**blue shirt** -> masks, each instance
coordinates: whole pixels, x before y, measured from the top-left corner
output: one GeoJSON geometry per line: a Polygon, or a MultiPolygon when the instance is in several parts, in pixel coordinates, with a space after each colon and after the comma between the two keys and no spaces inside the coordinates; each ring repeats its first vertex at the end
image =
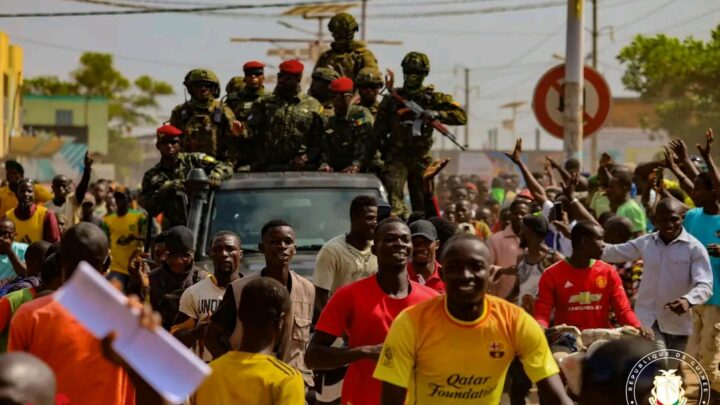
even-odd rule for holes
{"type": "MultiPolygon", "coordinates": [[[[14,279],[17,275],[8,256],[6,255],[0,255],[0,280],[4,280],[10,278],[14,279]]],[[[25,253],[29,244],[17,242],[13,242],[11,248],[20,261],[25,262],[25,253]]]]}
{"type": "MultiPolygon", "coordinates": [[[[706,247],[710,244],[720,244],[720,215],[711,215],[705,214],[702,208],[695,208],[690,210],[686,213],[683,225],[687,231],[702,243],[706,247]]],[[[713,273],[713,295],[707,303],[713,305],[720,306],[720,257],[709,256],[713,273]]]]}

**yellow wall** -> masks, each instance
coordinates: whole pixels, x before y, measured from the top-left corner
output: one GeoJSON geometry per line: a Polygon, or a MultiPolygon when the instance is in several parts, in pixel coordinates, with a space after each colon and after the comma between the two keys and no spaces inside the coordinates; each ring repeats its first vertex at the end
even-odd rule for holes
{"type": "MultiPolygon", "coordinates": [[[[23,123],[26,128],[35,125],[56,125],[56,110],[72,111],[72,126],[88,126],[88,150],[92,153],[100,153],[104,155],[108,154],[108,103],[106,97],[62,96],[52,96],[24,95],[23,123]]],[[[58,132],[59,136],[66,135],[58,132]]]]}
{"type": "Polygon", "coordinates": [[[0,157],[4,157],[8,153],[10,136],[20,136],[21,132],[20,112],[22,105],[21,88],[23,80],[23,49],[19,46],[10,44],[10,38],[4,33],[0,31],[0,130],[2,135],[0,138],[0,157]]]}

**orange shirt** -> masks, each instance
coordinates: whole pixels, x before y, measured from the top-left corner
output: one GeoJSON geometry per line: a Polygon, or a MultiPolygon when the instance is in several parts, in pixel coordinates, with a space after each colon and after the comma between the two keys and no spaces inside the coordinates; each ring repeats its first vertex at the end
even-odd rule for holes
{"type": "Polygon", "coordinates": [[[100,341],[71,316],[66,310],[49,295],[30,301],[19,308],[12,319],[8,344],[8,351],[23,351],[33,354],[45,362],[53,371],[57,380],[57,392],[68,397],[71,404],[135,405],[134,389],[125,370],[111,363],[103,356],[100,341]]]}

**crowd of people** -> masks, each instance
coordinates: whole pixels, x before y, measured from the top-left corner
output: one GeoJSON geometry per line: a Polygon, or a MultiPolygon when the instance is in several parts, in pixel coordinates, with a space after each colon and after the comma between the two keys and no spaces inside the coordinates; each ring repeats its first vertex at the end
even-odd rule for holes
{"type": "Polygon", "coordinates": [[[561,163],[548,158],[544,172],[531,172],[523,160],[521,139],[507,156],[518,172],[496,176],[488,186],[478,175],[444,175],[448,159],[431,161],[432,120],[463,125],[466,113],[449,97],[422,85],[430,67],[426,56],[412,51],[403,61],[404,85],[377,101],[383,82],[372,52],[352,39],[358,27],[351,15],[338,14],[328,25],[335,41],[314,68],[309,96],[298,90],[304,66],[297,60],[282,63],[275,91],[263,94],[264,64],[255,61],[244,64],[244,77],[229,81],[225,101],[219,100],[220,82],[210,70],[192,70],[184,80],[192,99],[174,109],[170,122],[156,130],[160,162],[146,173],[140,191],[93,177],[93,160],[87,155],[79,182],[60,174],[53,179],[51,191],[28,179],[18,161],[5,161],[6,182],[0,189],[0,352],[0,402],[44,404],[162,404],[166,400],[112,349],[114,335],[96,338],[52,297],[73,275],[80,262],[87,262],[128,298],[145,328],[164,328],[213,370],[186,402],[192,404],[498,404],[506,391],[512,404],[525,404],[534,384],[542,404],[624,403],[624,385],[634,363],[655,349],[673,349],[694,355],[707,373],[714,398],[720,399],[720,294],[715,295],[720,279],[720,174],[711,155],[712,130],[698,148],[700,160],[691,158],[686,144],[674,138],[666,147],[664,160],[628,165],[603,154],[596,174],[584,173],[577,159],[561,163]],[[267,218],[257,246],[244,246],[241,236],[226,230],[211,236],[206,271],[196,264],[196,235],[188,228],[186,176],[194,168],[203,169],[214,188],[240,170],[312,170],[378,174],[388,189],[392,213],[385,214],[375,196],[358,195],[347,208],[350,229],[322,244],[311,280],[293,272],[297,236],[292,224],[281,218],[267,218]],[[627,332],[623,339],[605,344],[585,357],[580,390],[564,387],[557,353],[582,350],[569,330],[609,330],[615,327],[627,332]],[[244,249],[256,249],[265,259],[261,270],[240,273],[244,249]],[[417,101],[426,111],[414,117],[404,98],[417,101]],[[407,208],[401,191],[407,182],[412,210],[407,208]]]}

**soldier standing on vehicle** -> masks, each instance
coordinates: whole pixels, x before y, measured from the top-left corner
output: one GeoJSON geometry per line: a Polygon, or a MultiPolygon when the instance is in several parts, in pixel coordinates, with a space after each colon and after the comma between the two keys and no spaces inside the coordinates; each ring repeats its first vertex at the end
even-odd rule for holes
{"type": "Polygon", "coordinates": [[[334,39],[331,44],[331,48],[321,54],[315,65],[315,70],[321,67],[332,67],[339,75],[349,77],[355,80],[358,73],[363,67],[373,67],[377,68],[377,60],[371,51],[365,47],[365,44],[354,40],[354,36],[358,29],[358,25],[355,19],[352,15],[345,13],[337,13],[329,22],[328,27],[334,39]]]}
{"type": "Polygon", "coordinates": [[[368,109],[372,114],[374,118],[376,117],[380,103],[378,99],[378,96],[383,86],[383,81],[381,73],[377,68],[367,67],[360,70],[355,79],[355,86],[359,95],[358,104],[368,109]]]}
{"type": "Polygon", "coordinates": [[[248,118],[252,104],[265,94],[264,81],[265,81],[264,70],[265,65],[261,62],[257,61],[249,61],[243,65],[244,77],[234,77],[226,88],[227,94],[226,104],[230,107],[238,120],[244,121],[248,118]],[[239,79],[239,84],[233,83],[239,79]],[[233,85],[231,89],[231,82],[233,85]]]}
{"type": "Polygon", "coordinates": [[[330,117],[333,113],[333,105],[332,94],[329,87],[332,82],[341,76],[336,71],[329,67],[321,67],[315,69],[312,74],[312,80],[308,91],[308,95],[313,97],[321,103],[323,107],[323,117],[330,117]]]}
{"type": "MultiPolygon", "coordinates": [[[[265,94],[264,82],[265,78],[264,73],[264,63],[257,61],[249,61],[243,65],[244,77],[234,77],[228,84],[226,88],[226,103],[234,113],[236,118],[242,122],[246,122],[248,118],[253,103],[265,94]]],[[[250,139],[244,138],[231,142],[228,148],[228,152],[231,157],[229,160],[233,162],[235,166],[235,171],[249,171],[253,155],[257,146],[253,144],[250,139]]]]}
{"type": "Polygon", "coordinates": [[[272,93],[265,95],[253,104],[247,124],[251,135],[251,140],[256,148],[251,166],[253,171],[306,170],[312,168],[317,158],[317,143],[322,135],[323,128],[322,107],[318,100],[301,92],[300,85],[304,66],[299,60],[289,60],[280,64],[276,87],[272,93]]]}
{"type": "Polygon", "coordinates": [[[426,123],[428,119],[435,119],[447,125],[465,125],[467,121],[467,114],[450,95],[434,91],[433,86],[423,86],[423,81],[430,71],[430,64],[427,55],[417,52],[410,52],[404,58],[401,64],[404,76],[403,87],[390,90],[406,100],[414,102],[426,110],[419,117],[392,94],[386,95],[381,102],[375,122],[374,133],[374,143],[379,144],[385,163],[382,179],[390,197],[393,213],[405,217],[408,211],[404,203],[403,188],[407,180],[413,210],[421,209],[424,203],[422,189],[422,177],[425,170],[432,160],[429,152],[433,143],[433,127],[426,123]]]}
{"type": "Polygon", "coordinates": [[[366,146],[372,132],[373,120],[371,113],[364,107],[351,104],[351,100],[353,96],[353,83],[351,79],[346,77],[342,77],[335,80],[330,84],[331,98],[334,109],[334,114],[328,117],[325,132],[320,142],[321,157],[319,171],[330,172],[339,171],[352,174],[358,173],[368,160],[366,146]]]}
{"type": "Polygon", "coordinates": [[[220,92],[220,83],[216,73],[206,69],[193,69],[186,75],[183,83],[190,94],[191,100],[175,107],[171,113],[170,124],[184,132],[183,149],[188,152],[201,152],[223,160],[228,157],[226,153],[230,138],[242,136],[243,132],[242,124],[237,121],[233,112],[218,99],[220,92]]]}
{"type": "Polygon", "coordinates": [[[142,185],[142,194],[143,206],[152,217],[163,212],[164,228],[186,224],[186,209],[184,201],[187,200],[184,183],[189,172],[195,168],[202,168],[208,176],[211,187],[217,188],[222,180],[226,180],[232,177],[232,167],[204,153],[183,153],[180,143],[182,131],[171,125],[165,125],[157,129],[156,146],[161,155],[161,161],[144,174],[142,185]]]}

